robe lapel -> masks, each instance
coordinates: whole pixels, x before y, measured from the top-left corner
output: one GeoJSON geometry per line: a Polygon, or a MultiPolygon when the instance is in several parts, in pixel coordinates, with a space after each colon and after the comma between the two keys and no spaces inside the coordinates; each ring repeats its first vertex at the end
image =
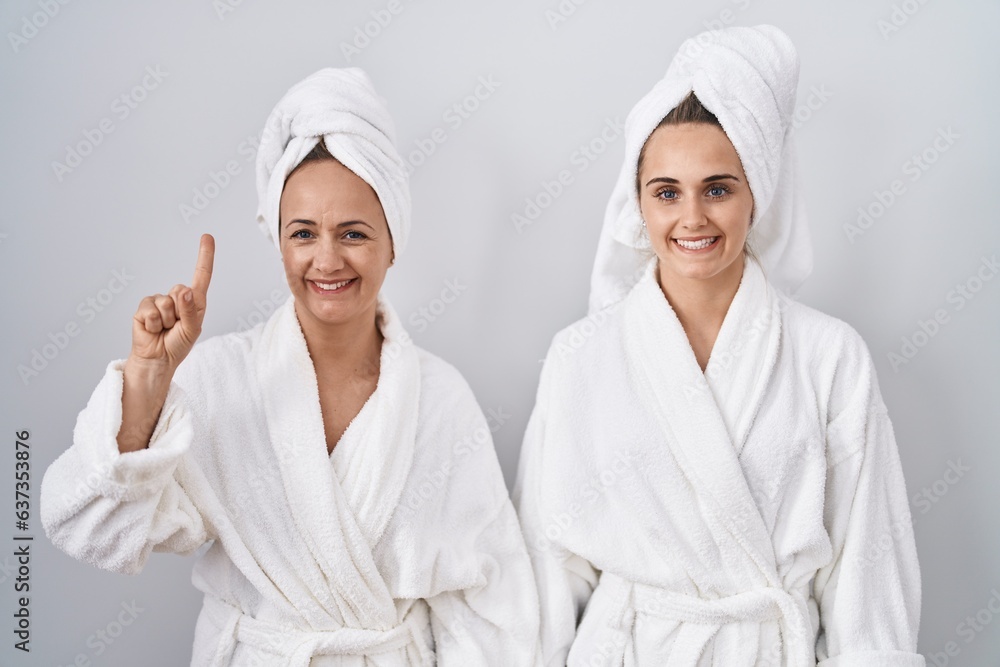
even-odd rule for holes
{"type": "Polygon", "coordinates": [[[748,433],[758,411],[765,389],[772,376],[778,352],[781,331],[779,301],[773,287],[769,286],[759,266],[754,261],[746,261],[742,281],[725,318],[714,346],[704,375],[721,413],[737,455],[741,454],[748,433]]]}
{"type": "Polygon", "coordinates": [[[378,311],[384,340],[380,357],[380,372],[377,387],[356,422],[352,424],[330,457],[347,501],[369,546],[373,549],[383,534],[398,505],[412,465],[416,438],[420,385],[420,367],[415,348],[391,305],[379,295],[378,311]]]}
{"type": "Polygon", "coordinates": [[[394,626],[396,618],[392,598],[376,567],[371,551],[344,493],[331,473],[314,367],[290,297],[265,325],[257,353],[256,365],[275,462],[281,473],[285,501],[289,507],[289,520],[294,522],[309,551],[298,573],[306,581],[316,597],[314,603],[300,607],[308,622],[316,628],[328,627],[331,622],[342,622],[349,627],[381,628],[394,626]]]}
{"type": "MultiPolygon", "coordinates": [[[[667,446],[700,499],[715,512],[705,520],[722,546],[734,539],[757,568],[737,568],[745,578],[741,585],[761,584],[761,574],[769,585],[780,586],[772,542],[747,484],[731,434],[738,434],[743,428],[738,401],[760,400],[759,373],[753,371],[753,360],[760,354],[770,354],[769,346],[777,342],[769,324],[765,334],[755,340],[762,341],[763,349],[748,349],[733,360],[736,382],[723,376],[718,380],[726,410],[722,412],[696,360],[682,326],[659,287],[655,277],[656,265],[654,261],[623,303],[625,350],[631,374],[638,380],[643,400],[662,428],[667,446]],[[757,396],[749,397],[742,386],[752,385],[757,396]],[[727,413],[730,420],[736,415],[737,426],[727,422],[727,413]]],[[[734,302],[745,303],[747,313],[760,306],[749,303],[759,298],[752,279],[741,285],[734,302]]],[[[735,335],[743,306],[738,307],[725,338],[730,340],[735,335]]],[[[757,411],[755,407],[745,406],[753,414],[757,411]]],[[[727,313],[725,329],[730,317],[727,313]]]]}

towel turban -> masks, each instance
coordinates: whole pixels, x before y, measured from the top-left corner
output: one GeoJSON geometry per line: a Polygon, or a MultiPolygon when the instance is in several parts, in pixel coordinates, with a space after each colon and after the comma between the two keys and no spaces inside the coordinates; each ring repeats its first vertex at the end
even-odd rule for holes
{"type": "Polygon", "coordinates": [[[376,92],[367,74],[360,68],[324,68],[292,86],[276,105],[267,119],[256,158],[256,181],[258,196],[257,223],[279,250],[279,203],[286,178],[310,151],[322,140],[331,155],[372,187],[379,199],[392,237],[394,256],[398,259],[407,244],[411,220],[411,206],[407,173],[402,159],[394,146],[394,127],[383,100],[376,92]]]}
{"type": "Polygon", "coordinates": [[[701,103],[717,117],[741,160],[755,204],[749,239],[772,285],[792,294],[812,271],[812,254],[806,218],[800,197],[791,130],[798,82],[798,55],[788,36],[773,26],[763,25],[754,27],[734,27],[706,32],[684,41],[664,76],[632,109],[625,123],[625,159],[606,211],[592,277],[589,309],[592,313],[622,299],[641,276],[651,251],[648,235],[644,232],[635,185],[640,150],[662,119],[693,91],[701,103]]]}

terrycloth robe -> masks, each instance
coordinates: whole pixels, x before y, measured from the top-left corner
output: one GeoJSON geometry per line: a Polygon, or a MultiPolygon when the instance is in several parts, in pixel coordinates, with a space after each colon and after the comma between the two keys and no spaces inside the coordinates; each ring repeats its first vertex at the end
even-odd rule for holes
{"type": "Polygon", "coordinates": [[[654,260],[624,300],[559,332],[548,352],[524,443],[515,497],[538,582],[541,608],[541,646],[546,666],[746,667],[856,667],[921,666],[924,660],[915,653],[920,601],[919,572],[906,493],[893,432],[865,343],[849,325],[778,295],[755,263],[749,261],[703,374],[677,317],[657,284],[654,260]]]}
{"type": "Polygon", "coordinates": [[[77,421],[73,445],[49,467],[42,484],[42,521],[49,538],[68,554],[114,572],[139,573],[152,550],[190,554],[208,541],[212,544],[194,565],[193,584],[206,594],[195,632],[192,666],[253,665],[300,667],[430,665],[530,665],[537,628],[537,605],[528,556],[492,445],[490,428],[467,383],[451,365],[413,345],[391,307],[379,297],[379,326],[384,335],[377,388],[328,455],[314,368],[290,298],[267,321],[246,332],[214,337],[196,345],[177,371],[148,449],[120,455],[115,439],[121,424],[122,360],[112,362],[77,421]]]}

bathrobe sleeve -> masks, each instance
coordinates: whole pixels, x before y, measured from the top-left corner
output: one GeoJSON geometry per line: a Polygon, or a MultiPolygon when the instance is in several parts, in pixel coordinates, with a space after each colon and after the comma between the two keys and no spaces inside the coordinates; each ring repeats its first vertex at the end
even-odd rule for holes
{"type": "Polygon", "coordinates": [[[430,609],[431,629],[435,644],[436,664],[442,667],[465,667],[472,664],[487,667],[535,667],[538,624],[536,595],[529,557],[492,440],[491,429],[469,385],[456,369],[435,359],[432,366],[437,370],[422,381],[421,398],[428,410],[422,417],[423,441],[440,452],[438,457],[427,459],[432,474],[423,469],[415,475],[417,480],[449,480],[421,509],[420,516],[426,516],[431,523],[421,528],[418,539],[432,549],[409,553],[406,568],[430,573],[429,585],[432,592],[424,597],[430,609]]]}
{"type": "Polygon", "coordinates": [[[535,406],[529,420],[520,456],[518,476],[513,496],[527,544],[537,585],[540,610],[540,652],[542,664],[546,667],[561,667],[565,665],[582,614],[597,584],[599,572],[586,560],[546,537],[546,512],[544,502],[546,448],[553,446],[547,440],[548,402],[556,371],[555,342],[547,355],[541,375],[535,406]]]}
{"type": "Polygon", "coordinates": [[[121,454],[118,449],[117,436],[122,420],[123,359],[110,363],[84,410],[78,415],[72,446],[60,455],[47,469],[41,485],[40,516],[46,534],[57,547],[73,557],[111,571],[134,574],[141,571],[151,551],[166,551],[184,554],[192,552],[209,539],[203,519],[178,480],[185,465],[185,457],[192,440],[191,416],[186,409],[183,390],[173,381],[147,449],[121,454]]]}
{"type": "Polygon", "coordinates": [[[432,612],[432,629],[435,641],[437,664],[441,667],[462,667],[473,664],[494,667],[532,667],[536,666],[537,606],[530,566],[513,506],[508,499],[474,542],[479,580],[478,584],[462,590],[442,593],[427,600],[432,612]]]}
{"type": "Polygon", "coordinates": [[[846,667],[858,665],[877,667],[923,667],[924,659],[916,652],[921,594],[918,561],[903,475],[892,426],[878,387],[874,367],[865,344],[853,330],[849,330],[847,348],[838,365],[831,394],[827,435],[828,469],[824,523],[834,549],[832,563],[818,572],[814,581],[814,596],[819,606],[821,626],[817,641],[818,664],[823,667],[846,667]]]}

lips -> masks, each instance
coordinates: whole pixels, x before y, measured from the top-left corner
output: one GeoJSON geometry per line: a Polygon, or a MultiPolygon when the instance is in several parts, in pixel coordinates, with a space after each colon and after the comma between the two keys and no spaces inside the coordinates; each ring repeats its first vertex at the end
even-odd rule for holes
{"type": "Polygon", "coordinates": [[[350,288],[357,280],[357,278],[353,278],[344,280],[332,282],[321,282],[313,280],[309,281],[314,290],[322,294],[333,293],[338,293],[350,288]]]}
{"type": "Polygon", "coordinates": [[[712,236],[710,237],[703,237],[696,239],[673,239],[674,242],[683,249],[695,251],[705,249],[716,244],[720,236],[712,236]]]}

